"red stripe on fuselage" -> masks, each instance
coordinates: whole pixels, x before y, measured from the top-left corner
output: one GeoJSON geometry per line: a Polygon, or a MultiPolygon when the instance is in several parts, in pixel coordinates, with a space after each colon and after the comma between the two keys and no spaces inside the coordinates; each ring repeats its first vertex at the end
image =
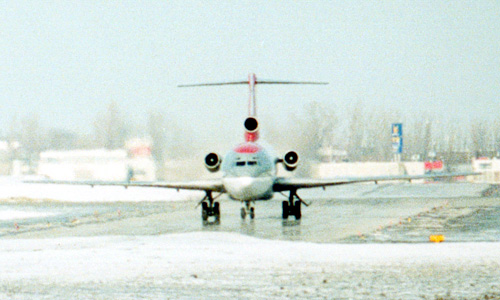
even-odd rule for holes
{"type": "Polygon", "coordinates": [[[257,131],[253,132],[245,132],[245,140],[248,142],[254,142],[258,140],[259,136],[259,132],[257,131]]]}
{"type": "Polygon", "coordinates": [[[256,153],[262,148],[258,145],[253,143],[246,143],[236,147],[234,150],[236,153],[245,154],[249,154],[256,153]]]}

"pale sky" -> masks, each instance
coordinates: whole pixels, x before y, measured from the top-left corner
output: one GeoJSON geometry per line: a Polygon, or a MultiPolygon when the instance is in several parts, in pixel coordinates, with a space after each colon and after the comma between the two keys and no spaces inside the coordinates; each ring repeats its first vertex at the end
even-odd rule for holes
{"type": "Polygon", "coordinates": [[[133,122],[144,123],[149,110],[163,111],[169,117],[182,118],[190,128],[200,127],[200,132],[204,135],[217,130],[240,136],[248,94],[247,86],[179,89],[178,84],[246,79],[251,71],[261,78],[283,80],[316,80],[329,82],[329,86],[261,86],[258,91],[258,115],[272,115],[279,121],[302,109],[305,103],[315,100],[333,106],[341,118],[343,111],[359,100],[371,107],[397,110],[409,115],[431,112],[458,119],[497,118],[500,114],[500,1],[186,1],[0,1],[0,119],[1,133],[5,134],[13,116],[23,117],[38,112],[43,126],[91,133],[94,119],[112,101],[117,102],[126,116],[131,116],[133,122]]]}

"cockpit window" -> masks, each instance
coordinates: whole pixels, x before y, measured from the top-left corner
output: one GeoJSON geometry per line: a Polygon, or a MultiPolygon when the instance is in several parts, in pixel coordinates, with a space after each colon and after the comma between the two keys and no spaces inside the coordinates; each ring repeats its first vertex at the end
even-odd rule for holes
{"type": "Polygon", "coordinates": [[[244,165],[253,166],[258,165],[257,161],[238,161],[234,164],[237,166],[246,166],[244,165]]]}

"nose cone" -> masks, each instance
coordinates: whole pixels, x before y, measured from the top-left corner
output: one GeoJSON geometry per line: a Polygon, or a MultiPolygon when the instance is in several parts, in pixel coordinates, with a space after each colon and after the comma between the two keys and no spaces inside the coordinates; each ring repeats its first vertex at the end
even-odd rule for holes
{"type": "Polygon", "coordinates": [[[251,190],[256,181],[256,178],[250,177],[241,177],[234,181],[234,182],[237,187],[244,191],[247,190],[251,190]]]}
{"type": "Polygon", "coordinates": [[[256,200],[260,199],[269,198],[269,194],[272,194],[272,179],[267,177],[257,177],[239,177],[225,178],[223,181],[226,190],[230,196],[234,199],[245,201],[248,200],[256,200]]]}

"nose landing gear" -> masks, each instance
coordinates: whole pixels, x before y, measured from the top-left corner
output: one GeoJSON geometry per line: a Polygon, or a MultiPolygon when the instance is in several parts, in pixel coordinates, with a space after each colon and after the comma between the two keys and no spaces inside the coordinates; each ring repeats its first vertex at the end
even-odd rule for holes
{"type": "Polygon", "coordinates": [[[251,220],[252,218],[252,221],[255,217],[255,210],[253,206],[251,206],[251,202],[249,201],[245,201],[245,206],[241,208],[241,217],[243,220],[245,219],[247,214],[249,214],[251,220]]]}

